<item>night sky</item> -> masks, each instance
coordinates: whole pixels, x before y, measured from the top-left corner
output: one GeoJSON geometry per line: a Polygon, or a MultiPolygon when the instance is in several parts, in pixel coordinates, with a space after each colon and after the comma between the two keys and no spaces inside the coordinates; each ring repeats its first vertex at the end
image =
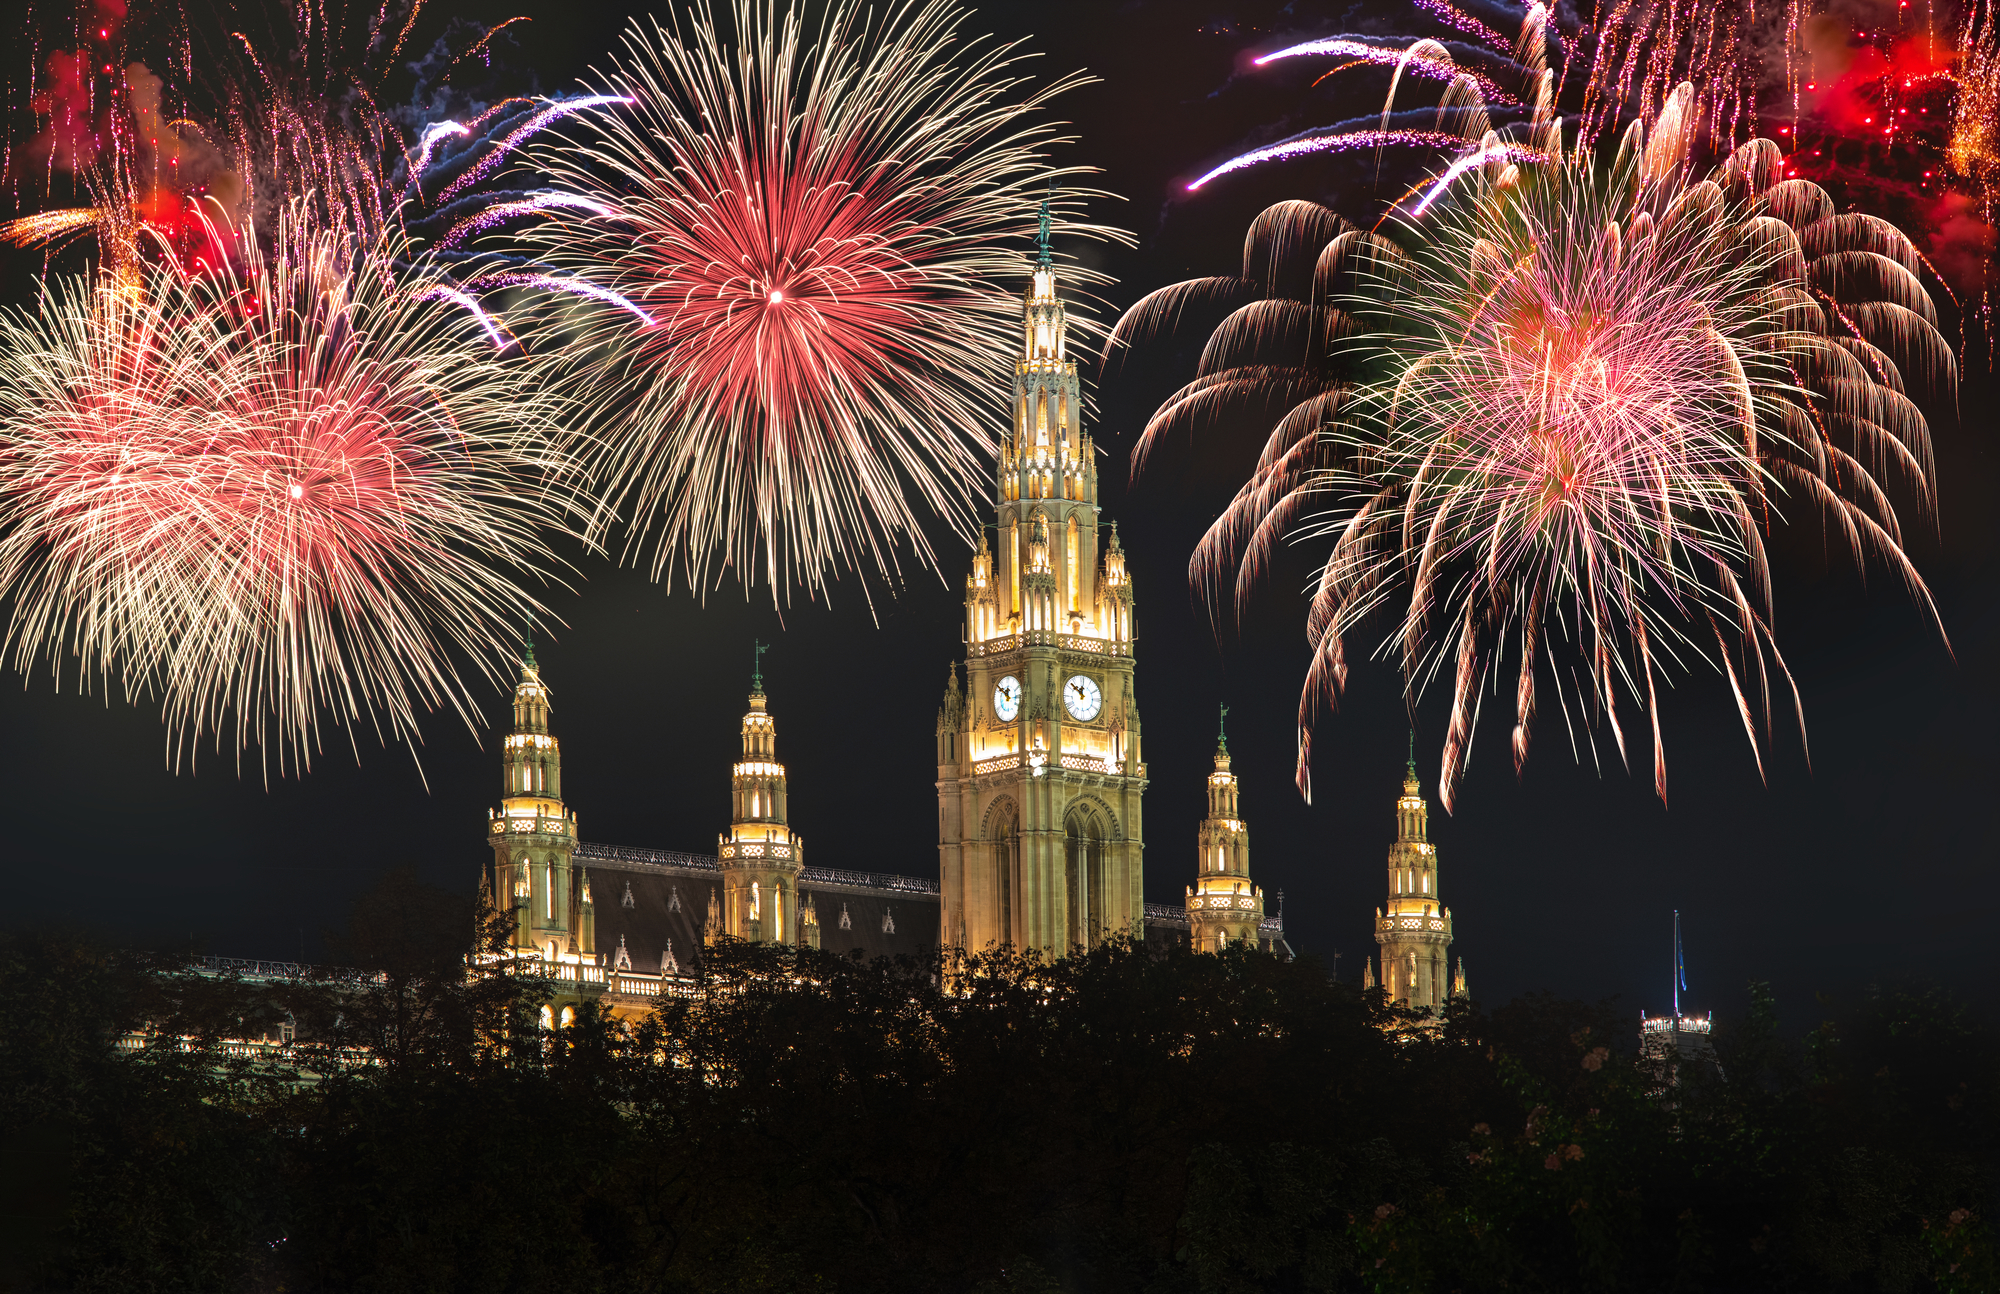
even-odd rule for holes
{"type": "MultiPolygon", "coordinates": [[[[1441,857],[1441,882],[1476,996],[1491,1003],[1536,990],[1660,1010],[1668,998],[1672,910],[1683,912],[1692,1007],[1737,1012],[1748,979],[1772,980],[1792,1026],[1816,1020],[1814,993],[1844,993],[1909,974],[1981,991],[1996,973],[1995,671],[2000,664],[1993,386],[1974,360],[1957,416],[1934,417],[1942,533],[1903,511],[1912,554],[1938,598],[1949,650],[1886,574],[1862,582],[1809,522],[1774,541],[1778,635],[1807,707],[1811,767],[1782,703],[1762,783],[1723,679],[1681,675],[1663,705],[1672,807],[1655,799],[1645,753],[1631,775],[1606,740],[1572,758],[1554,710],[1545,711],[1525,777],[1517,781],[1506,745],[1509,715],[1488,712],[1456,815],[1436,807],[1435,778],[1447,697],[1428,695],[1418,709],[1417,752],[1441,857]]],[[[667,593],[639,573],[572,553],[574,590],[552,600],[565,625],[538,648],[565,754],[565,788],[586,840],[710,852],[723,826],[754,637],[776,642],[764,666],[796,826],[815,864],[935,876],[933,726],[948,664],[958,655],[966,551],[940,533],[941,578],[909,568],[907,586],[870,604],[850,578],[827,604],[773,609],[768,589],[667,593]]],[[[412,864],[436,883],[471,887],[485,858],[484,819],[499,792],[496,729],[475,736],[447,714],[430,718],[421,750],[332,744],[304,777],[272,781],[209,751],[193,774],[171,771],[154,710],[53,689],[41,673],[0,691],[0,758],[9,812],[7,923],[80,926],[118,939],[244,956],[316,958],[353,897],[392,865],[412,864]]],[[[1356,980],[1383,885],[1408,726],[1398,671],[1361,661],[1342,709],[1319,727],[1311,807],[1291,789],[1292,722],[1305,663],[1301,559],[1279,571],[1246,624],[1216,627],[1187,591],[1189,550],[1257,457],[1262,431],[1168,446],[1133,484],[1124,458],[1156,401],[1192,370],[1192,350],[1162,348],[1109,375],[1094,370],[1105,516],[1119,521],[1139,594],[1138,695],[1152,780],[1147,799],[1147,898],[1176,904],[1191,876],[1218,700],[1226,702],[1258,883],[1283,897],[1290,942],[1356,980]]],[[[1041,51],[1047,75],[1082,67],[1102,78],[1064,103],[1081,139],[1066,157],[1104,167],[1103,186],[1128,198],[1095,214],[1136,231],[1136,250],[1077,249],[1117,276],[1111,311],[1170,280],[1234,270],[1249,217],[1281,197],[1361,205],[1380,192],[1370,154],[1289,162],[1180,196],[1180,183],[1236,150],[1379,107],[1383,78],[1349,73],[1343,97],[1309,87],[1311,72],[1243,72],[1243,56],[1293,36],[1407,30],[1401,4],[1212,6],[1132,1],[984,6],[974,21],[1041,51]]],[[[611,47],[624,16],[616,5],[432,3],[424,23],[530,15],[480,91],[560,93],[611,47]]],[[[6,300],[24,301],[38,263],[17,254],[0,261],[6,300]]],[[[482,693],[490,721],[505,722],[505,693],[482,693]]]]}

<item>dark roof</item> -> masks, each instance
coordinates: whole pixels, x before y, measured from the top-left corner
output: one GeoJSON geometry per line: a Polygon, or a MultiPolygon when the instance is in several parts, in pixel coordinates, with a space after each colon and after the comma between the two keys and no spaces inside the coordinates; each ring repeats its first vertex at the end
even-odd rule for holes
{"type": "MultiPolygon", "coordinates": [[[[659,973],[669,938],[680,970],[690,972],[699,959],[711,892],[719,894],[721,875],[716,857],[679,852],[578,842],[573,861],[590,870],[596,915],[596,948],[608,963],[614,958],[622,935],[635,973],[659,973]]],[[[929,878],[808,866],[799,880],[800,901],[813,904],[821,931],[821,949],[872,957],[929,954],[939,946],[940,898],[938,882],[929,878]]],[[[1150,903],[1144,905],[1146,943],[1157,948],[1187,945],[1189,925],[1184,908],[1150,903]]],[[[1289,957],[1280,915],[1264,919],[1262,935],[1265,945],[1289,957]]]]}
{"type": "MultiPolygon", "coordinates": [[[[590,870],[596,918],[596,950],[608,960],[614,959],[622,936],[635,973],[659,973],[669,938],[677,964],[685,973],[699,961],[711,892],[719,894],[721,872],[714,856],[580,842],[573,853],[574,862],[590,870]],[[633,906],[624,906],[629,892],[633,906]]],[[[801,901],[811,903],[818,917],[822,949],[844,953],[859,951],[865,957],[929,954],[939,946],[939,898],[937,881],[924,878],[807,866],[799,882],[801,901]]]]}

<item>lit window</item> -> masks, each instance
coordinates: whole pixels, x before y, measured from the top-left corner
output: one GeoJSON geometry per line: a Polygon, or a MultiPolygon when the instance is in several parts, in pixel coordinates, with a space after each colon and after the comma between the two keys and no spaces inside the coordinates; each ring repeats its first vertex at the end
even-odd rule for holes
{"type": "Polygon", "coordinates": [[[573,1006],[565,1006],[561,1011],[560,1022],[562,1028],[569,1028],[575,1024],[575,1011],[573,1006]]]}

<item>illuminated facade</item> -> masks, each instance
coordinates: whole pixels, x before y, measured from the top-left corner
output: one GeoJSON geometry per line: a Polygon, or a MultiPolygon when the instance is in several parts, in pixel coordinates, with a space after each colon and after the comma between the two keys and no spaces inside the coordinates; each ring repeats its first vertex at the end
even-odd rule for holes
{"type": "MultiPolygon", "coordinates": [[[[788,816],[786,767],[778,761],[759,657],[731,778],[730,823],[713,856],[580,842],[562,794],[558,743],[549,730],[550,693],[528,648],[503,753],[504,801],[489,818],[489,900],[515,917],[514,948],[556,983],[555,1021],[578,1001],[599,999],[621,1019],[643,1014],[661,994],[695,993],[694,973],[706,950],[722,939],[801,945],[864,956],[911,956],[1004,944],[1058,954],[1127,933],[1160,948],[1249,942],[1288,957],[1281,912],[1268,916],[1247,872],[1248,839],[1225,744],[1218,746],[1202,837],[1200,878],[1183,905],[1144,903],[1141,798],[1147,784],[1134,687],[1132,587],[1116,529],[1100,532],[1095,447],[1083,431],[1077,365],[1067,357],[1064,306],[1057,294],[1045,211],[1013,381],[1012,417],[999,456],[992,537],[982,532],[965,589],[963,669],[955,662],[937,723],[938,869],[936,877],[807,866],[788,816]]],[[[862,840],[852,847],[875,857],[880,844],[862,840]]]]}
{"type": "Polygon", "coordinates": [[[1095,447],[1085,432],[1076,362],[1067,358],[1065,308],[1057,293],[1044,210],[1037,263],[1023,304],[1021,350],[1014,370],[1010,422],[1002,440],[996,476],[994,542],[982,530],[964,597],[964,682],[954,663],[936,726],[941,906],[938,936],[947,947],[974,949],[1003,944],[1058,953],[1144,928],[1141,795],[1146,785],[1133,671],[1133,597],[1126,560],[1115,530],[1100,535],[1095,447]]]}
{"type": "Polygon", "coordinates": [[[1198,879],[1186,894],[1191,946],[1198,951],[1211,952],[1233,945],[1262,943],[1263,893],[1250,879],[1248,864],[1249,832],[1241,813],[1238,779],[1232,772],[1225,732],[1219,729],[1213,769],[1207,780],[1208,815],[1199,828],[1198,879]]]}
{"type": "Polygon", "coordinates": [[[718,837],[718,858],[723,879],[718,931],[713,926],[706,932],[709,943],[719,934],[750,942],[818,944],[818,929],[808,910],[801,912],[797,881],[803,870],[803,845],[787,823],[786,767],[775,759],[775,723],[768,712],[760,665],[756,672],[741,730],[742,758],[732,768],[733,818],[730,829],[718,837]]]}
{"type": "MultiPolygon", "coordinates": [[[[1427,841],[1427,804],[1421,793],[1412,755],[1397,805],[1397,839],[1388,854],[1388,896],[1386,907],[1376,910],[1376,940],[1381,949],[1381,984],[1392,1000],[1417,1009],[1441,1010],[1449,996],[1465,996],[1467,991],[1462,960],[1456,983],[1447,988],[1447,951],[1452,939],[1452,916],[1440,899],[1436,846],[1427,841]]],[[[1372,975],[1363,982],[1373,987],[1372,975]]]]}
{"type": "Polygon", "coordinates": [[[560,746],[549,730],[551,697],[536,664],[532,644],[526,644],[513,700],[513,729],[503,740],[503,796],[500,807],[489,814],[489,842],[493,851],[492,871],[484,880],[489,904],[511,908],[515,919],[514,944],[523,953],[540,953],[547,963],[574,967],[595,963],[595,909],[588,870],[572,865],[577,840],[575,814],[566,809],[562,797],[560,746]]]}

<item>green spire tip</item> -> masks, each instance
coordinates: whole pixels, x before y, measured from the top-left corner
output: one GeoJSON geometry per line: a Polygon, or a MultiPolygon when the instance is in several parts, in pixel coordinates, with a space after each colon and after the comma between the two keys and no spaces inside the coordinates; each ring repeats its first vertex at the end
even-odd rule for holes
{"type": "Polygon", "coordinates": [[[1036,240],[1038,252],[1037,265],[1041,268],[1046,268],[1052,265],[1052,254],[1050,245],[1051,229],[1051,212],[1050,203],[1053,192],[1053,180],[1050,180],[1048,192],[1041,205],[1036,240]]]}

